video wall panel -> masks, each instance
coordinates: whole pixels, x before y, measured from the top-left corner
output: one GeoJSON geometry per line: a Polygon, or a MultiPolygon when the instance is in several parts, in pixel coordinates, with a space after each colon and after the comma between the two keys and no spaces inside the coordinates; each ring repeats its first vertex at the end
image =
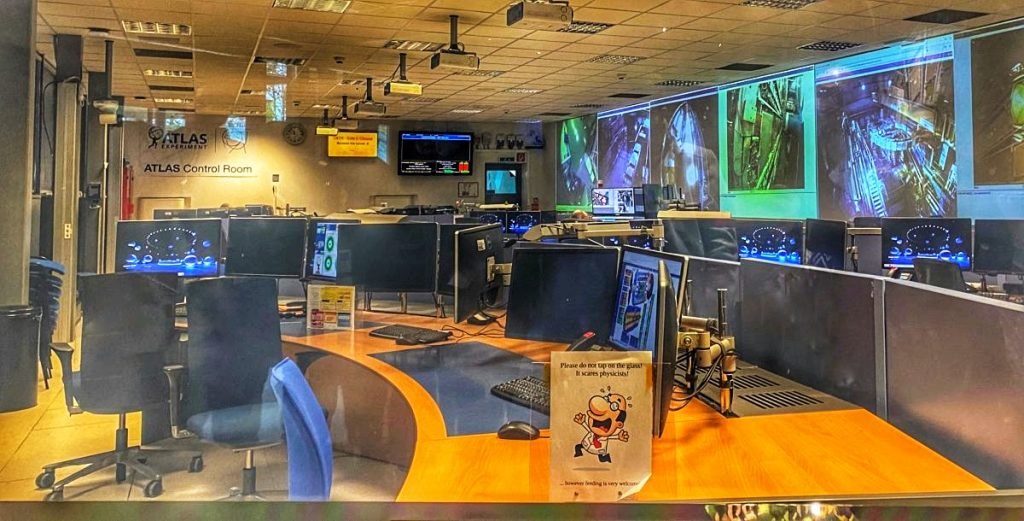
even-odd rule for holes
{"type": "Polygon", "coordinates": [[[974,180],[976,186],[1024,184],[1024,31],[1017,30],[975,39],[971,43],[973,97],[972,101],[974,132],[974,180]]]}
{"type": "Polygon", "coordinates": [[[591,191],[596,185],[598,179],[597,128],[597,115],[590,115],[567,120],[561,123],[559,146],[559,162],[557,174],[556,197],[556,211],[572,211],[578,209],[589,211],[591,207],[591,191]]]}
{"type": "Polygon", "coordinates": [[[718,102],[717,92],[713,91],[678,101],[652,106],[650,113],[651,125],[651,148],[650,157],[652,182],[679,187],[687,203],[697,203],[705,210],[717,210],[719,206],[719,163],[718,102]]]}
{"type": "Polygon", "coordinates": [[[817,156],[820,215],[825,218],[844,219],[860,216],[889,217],[924,217],[938,215],[955,215],[957,183],[952,38],[943,38],[906,46],[900,46],[817,66],[817,123],[820,137],[817,156]]]}
{"type": "Polygon", "coordinates": [[[651,131],[650,110],[645,107],[639,110],[598,117],[598,138],[599,178],[605,188],[621,188],[638,186],[651,182],[650,163],[650,141],[651,131]]]}

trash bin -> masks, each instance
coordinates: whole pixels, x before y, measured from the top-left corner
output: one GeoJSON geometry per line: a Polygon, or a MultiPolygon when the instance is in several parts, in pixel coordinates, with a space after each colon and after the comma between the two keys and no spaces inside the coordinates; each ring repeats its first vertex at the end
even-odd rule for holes
{"type": "Polygon", "coordinates": [[[36,381],[37,373],[39,333],[41,316],[38,309],[30,306],[2,306],[0,310],[0,413],[23,409],[35,406],[38,400],[36,381]]]}

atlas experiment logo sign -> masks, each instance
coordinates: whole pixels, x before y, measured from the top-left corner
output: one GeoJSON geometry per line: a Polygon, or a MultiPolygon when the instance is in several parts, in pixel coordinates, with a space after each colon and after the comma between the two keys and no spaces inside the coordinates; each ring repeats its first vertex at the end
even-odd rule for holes
{"type": "Polygon", "coordinates": [[[155,126],[151,126],[148,132],[148,136],[150,140],[149,149],[156,148],[166,150],[205,150],[209,144],[209,137],[207,133],[166,132],[163,128],[155,126]]]}

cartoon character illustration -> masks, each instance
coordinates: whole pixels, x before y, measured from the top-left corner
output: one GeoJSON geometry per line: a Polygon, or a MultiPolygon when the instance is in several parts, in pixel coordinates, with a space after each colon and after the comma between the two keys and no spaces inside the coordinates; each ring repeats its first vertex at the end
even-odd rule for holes
{"type": "Polygon", "coordinates": [[[574,422],[581,425],[587,432],[579,444],[575,445],[575,457],[581,457],[584,451],[597,455],[600,462],[611,463],[611,456],[608,451],[608,444],[613,440],[628,442],[630,434],[623,428],[626,420],[627,399],[619,394],[610,393],[605,395],[595,395],[590,398],[588,411],[575,414],[574,422]]]}

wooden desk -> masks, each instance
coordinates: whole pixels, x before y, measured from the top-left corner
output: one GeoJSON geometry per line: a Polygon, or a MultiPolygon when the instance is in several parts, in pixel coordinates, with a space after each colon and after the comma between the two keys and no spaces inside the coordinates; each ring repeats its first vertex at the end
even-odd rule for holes
{"type": "MultiPolygon", "coordinates": [[[[992,491],[990,486],[864,409],[727,419],[696,400],[687,407],[670,415],[664,436],[653,441],[653,476],[635,499],[643,501],[679,501],[748,499],[829,498],[992,491]]],[[[408,464],[408,475],[398,500],[422,502],[547,502],[549,441],[544,438],[531,442],[500,440],[493,434],[448,436],[440,409],[426,390],[404,373],[369,355],[410,348],[369,336],[368,330],[284,338],[290,351],[319,350],[331,354],[310,366],[310,380],[324,406],[338,415],[338,402],[345,393],[344,441],[334,440],[341,449],[378,455],[390,449],[396,454],[394,461],[408,464]],[[369,429],[372,434],[360,437],[359,428],[369,429]]],[[[564,349],[565,345],[498,338],[474,339],[545,363],[551,351],[564,349]]],[[[452,321],[407,315],[361,313],[361,320],[439,328],[452,321]]],[[[479,327],[465,326],[466,331],[478,331],[479,327]]]]}

